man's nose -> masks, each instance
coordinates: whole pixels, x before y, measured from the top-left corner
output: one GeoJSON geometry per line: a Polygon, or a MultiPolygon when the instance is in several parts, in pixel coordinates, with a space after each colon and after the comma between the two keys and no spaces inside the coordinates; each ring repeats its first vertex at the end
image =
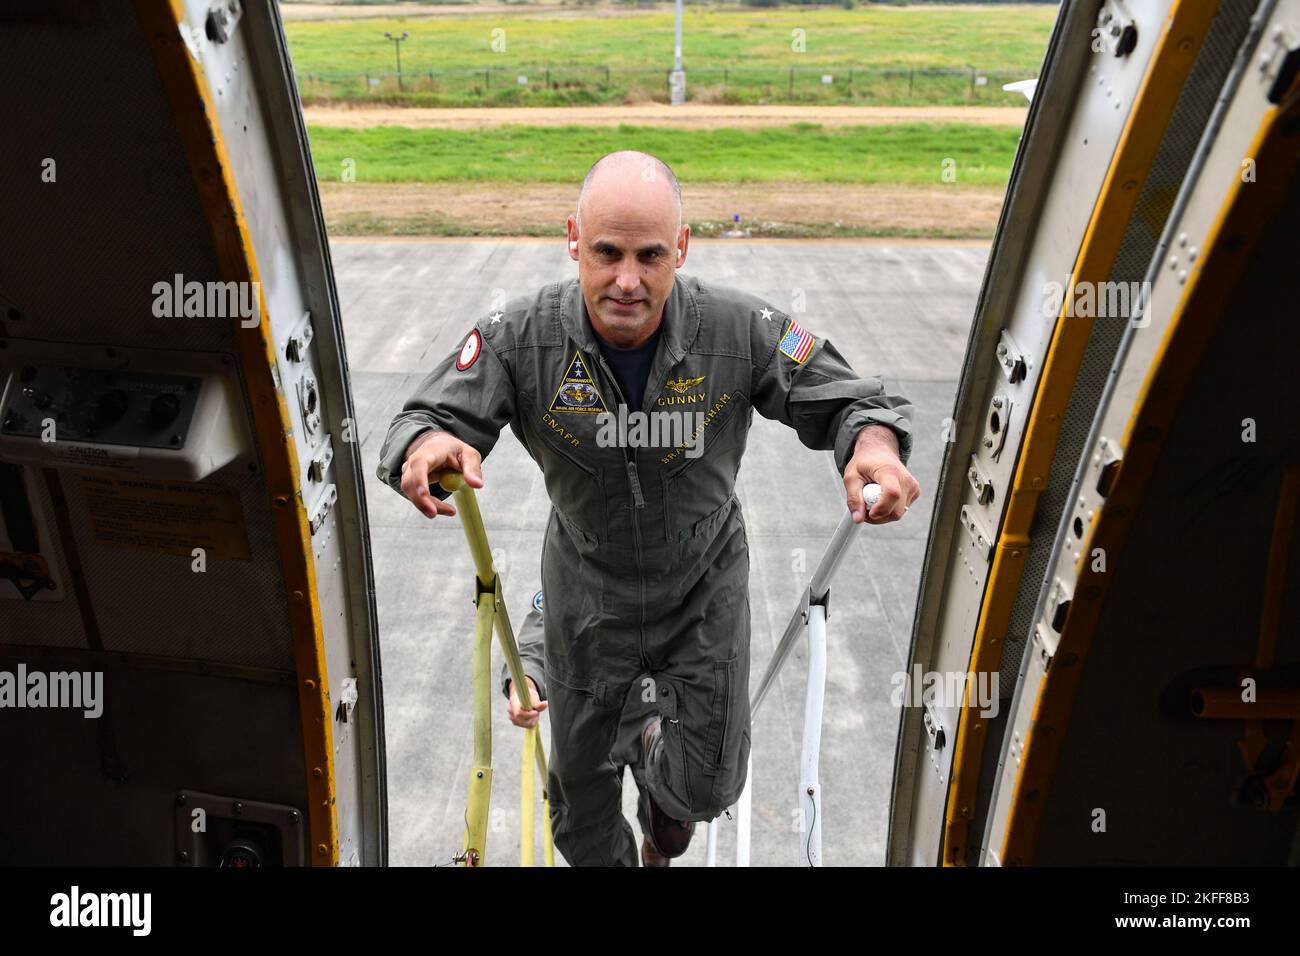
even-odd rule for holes
{"type": "Polygon", "coordinates": [[[620,266],[616,278],[616,282],[622,292],[629,293],[633,292],[640,284],[641,279],[639,269],[635,264],[629,265],[624,264],[620,266]]]}

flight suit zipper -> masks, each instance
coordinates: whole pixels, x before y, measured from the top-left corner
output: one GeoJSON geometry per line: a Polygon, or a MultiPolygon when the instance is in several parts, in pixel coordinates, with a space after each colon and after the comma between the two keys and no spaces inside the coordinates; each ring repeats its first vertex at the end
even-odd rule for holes
{"type": "MultiPolygon", "coordinates": [[[[645,653],[645,589],[641,531],[637,513],[645,508],[645,502],[633,451],[624,445],[623,451],[630,492],[633,502],[631,517],[633,543],[637,569],[639,601],[638,646],[643,666],[650,666],[645,653]]],[[[627,405],[616,378],[606,362],[603,353],[599,353],[591,366],[603,369],[607,383],[622,405],[627,405]]]]}

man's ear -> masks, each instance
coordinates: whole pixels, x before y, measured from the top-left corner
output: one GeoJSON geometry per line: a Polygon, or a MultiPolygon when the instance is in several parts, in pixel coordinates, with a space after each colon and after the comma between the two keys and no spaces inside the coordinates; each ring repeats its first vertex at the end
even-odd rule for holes
{"type": "Polygon", "coordinates": [[[570,257],[576,261],[579,260],[579,241],[576,230],[576,221],[574,215],[569,215],[566,221],[566,234],[569,238],[568,245],[568,250],[570,257]]]}

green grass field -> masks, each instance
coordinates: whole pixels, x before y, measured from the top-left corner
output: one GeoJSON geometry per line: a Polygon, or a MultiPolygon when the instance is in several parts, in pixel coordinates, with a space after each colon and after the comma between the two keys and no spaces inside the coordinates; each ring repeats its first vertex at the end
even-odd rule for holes
{"type": "MultiPolygon", "coordinates": [[[[688,74],[688,95],[732,102],[1018,102],[999,88],[1002,81],[1036,75],[1057,11],[1053,5],[1002,5],[929,9],[908,7],[731,9],[687,7],[684,16],[683,62],[688,74]],[[906,71],[935,69],[992,71],[989,85],[976,87],[963,77],[951,81],[906,71]],[[833,84],[821,84],[821,73],[834,73],[833,84]],[[883,70],[904,71],[895,77],[880,75],[883,70]],[[847,82],[849,68],[857,71],[854,84],[847,82]],[[790,68],[795,70],[795,90],[789,82],[790,68]]],[[[367,100],[432,105],[512,105],[617,102],[627,98],[666,98],[663,72],[673,64],[673,17],[671,9],[623,17],[561,19],[517,8],[491,14],[339,21],[290,21],[285,25],[292,55],[306,101],[367,100]],[[381,76],[395,71],[393,46],[383,33],[411,33],[401,47],[404,91],[398,92],[396,79],[381,76]]]]}
{"type": "Polygon", "coordinates": [[[816,123],[754,129],[682,130],[654,127],[505,126],[480,130],[407,129],[398,126],[357,129],[312,127],[310,133],[317,174],[322,181],[339,181],[347,160],[354,161],[357,182],[426,182],[459,181],[530,183],[579,183],[592,162],[603,154],[620,149],[639,149],[661,157],[682,179],[694,182],[795,182],[920,185],[941,183],[945,159],[953,159],[957,184],[979,186],[1006,184],[1019,135],[1017,129],[966,124],[910,124],[824,128],[816,123]]]}

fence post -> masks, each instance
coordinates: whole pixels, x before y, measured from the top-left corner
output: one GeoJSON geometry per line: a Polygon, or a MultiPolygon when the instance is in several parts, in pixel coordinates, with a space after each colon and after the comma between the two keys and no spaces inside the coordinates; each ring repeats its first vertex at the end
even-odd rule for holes
{"type": "Polygon", "coordinates": [[[970,89],[970,96],[973,100],[975,91],[976,69],[972,68],[971,72],[970,89]]]}
{"type": "Polygon", "coordinates": [[[611,80],[610,73],[610,69],[607,65],[605,68],[606,80],[606,85],[608,86],[611,80]]]}
{"type": "Polygon", "coordinates": [[[728,84],[728,68],[724,68],[724,92],[727,88],[728,84]]]}
{"type": "Polygon", "coordinates": [[[485,70],[485,91],[490,90],[490,68],[485,70]]]}
{"type": "Polygon", "coordinates": [[[789,69],[789,86],[788,97],[792,99],[793,93],[793,89],[794,71],[792,65],[789,69]]]}
{"type": "Polygon", "coordinates": [[[914,94],[914,70],[909,69],[909,99],[913,98],[914,94]]]}

